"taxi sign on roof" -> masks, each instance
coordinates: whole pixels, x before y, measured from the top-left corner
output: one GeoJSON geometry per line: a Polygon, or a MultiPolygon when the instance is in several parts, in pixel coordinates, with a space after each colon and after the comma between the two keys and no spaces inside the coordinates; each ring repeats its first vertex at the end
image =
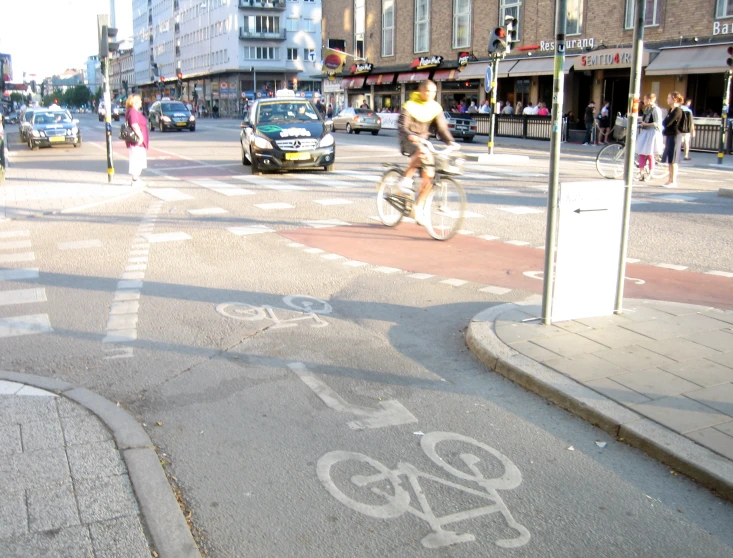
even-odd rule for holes
{"type": "Polygon", "coordinates": [[[295,97],[297,96],[295,92],[293,90],[289,89],[283,89],[276,91],[275,97],[295,97]]]}

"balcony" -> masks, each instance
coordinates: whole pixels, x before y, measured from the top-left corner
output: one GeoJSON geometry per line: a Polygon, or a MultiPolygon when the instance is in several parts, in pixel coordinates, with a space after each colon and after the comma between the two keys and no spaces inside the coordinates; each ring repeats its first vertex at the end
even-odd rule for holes
{"type": "Polygon", "coordinates": [[[254,9],[271,10],[284,11],[286,8],[286,2],[283,0],[239,0],[239,9],[254,9]]]}
{"type": "Polygon", "coordinates": [[[240,28],[239,33],[239,38],[243,40],[275,40],[282,41],[286,39],[286,30],[282,29],[278,31],[252,31],[240,28]]]}

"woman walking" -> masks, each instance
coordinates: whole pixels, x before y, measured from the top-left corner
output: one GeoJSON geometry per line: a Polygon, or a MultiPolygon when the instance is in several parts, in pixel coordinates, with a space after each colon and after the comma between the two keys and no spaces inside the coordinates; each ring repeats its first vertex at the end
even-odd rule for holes
{"type": "Polygon", "coordinates": [[[598,120],[600,131],[599,140],[599,144],[609,144],[610,128],[610,102],[606,101],[601,109],[598,120]]]}
{"type": "Polygon", "coordinates": [[[662,117],[660,108],[656,104],[656,95],[652,93],[644,96],[644,110],[640,125],[641,129],[636,144],[642,181],[646,182],[650,181],[654,168],[655,156],[664,149],[664,138],[662,134],[662,117]],[[648,171],[644,170],[648,167],[648,171]]]}
{"type": "Polygon", "coordinates": [[[141,112],[142,103],[141,98],[137,93],[129,96],[126,102],[126,112],[125,117],[127,122],[137,135],[138,140],[136,143],[126,142],[129,152],[129,172],[132,177],[132,186],[141,186],[142,184],[140,177],[142,170],[147,168],[147,151],[149,143],[149,135],[147,121],[146,117],[141,112]]]}
{"type": "Polygon", "coordinates": [[[665,149],[661,161],[669,163],[669,167],[670,173],[668,182],[664,184],[664,187],[673,188],[677,186],[677,175],[681,149],[681,143],[682,135],[680,129],[682,123],[683,115],[680,105],[685,101],[679,92],[674,91],[668,95],[667,101],[671,109],[663,122],[664,129],[663,134],[665,138],[665,149]]]}

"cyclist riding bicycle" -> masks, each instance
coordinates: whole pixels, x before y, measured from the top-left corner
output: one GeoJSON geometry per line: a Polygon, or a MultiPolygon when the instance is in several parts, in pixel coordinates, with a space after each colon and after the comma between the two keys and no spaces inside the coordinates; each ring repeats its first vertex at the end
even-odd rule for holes
{"type": "Polygon", "coordinates": [[[417,92],[411,93],[408,101],[403,105],[398,122],[399,139],[401,152],[410,157],[409,163],[398,186],[401,193],[406,194],[412,193],[413,176],[419,167],[422,171],[422,179],[417,200],[415,204],[415,219],[419,224],[422,219],[422,205],[430,192],[431,182],[435,172],[432,156],[428,150],[420,143],[420,138],[427,139],[432,125],[441,139],[448,145],[458,147],[448,129],[441,105],[435,101],[437,90],[436,84],[429,79],[420,84],[417,92]]]}

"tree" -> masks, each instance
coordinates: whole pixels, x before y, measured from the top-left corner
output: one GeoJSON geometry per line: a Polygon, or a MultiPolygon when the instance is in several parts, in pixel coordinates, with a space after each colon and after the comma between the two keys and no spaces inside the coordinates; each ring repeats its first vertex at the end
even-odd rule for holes
{"type": "Polygon", "coordinates": [[[10,100],[13,102],[18,103],[22,103],[23,101],[23,95],[17,92],[13,92],[11,93],[10,94],[10,100]]]}
{"type": "Polygon", "coordinates": [[[85,105],[89,103],[90,99],[90,92],[88,88],[84,85],[78,85],[73,88],[66,91],[67,100],[67,104],[73,106],[80,107],[85,105]]]}

